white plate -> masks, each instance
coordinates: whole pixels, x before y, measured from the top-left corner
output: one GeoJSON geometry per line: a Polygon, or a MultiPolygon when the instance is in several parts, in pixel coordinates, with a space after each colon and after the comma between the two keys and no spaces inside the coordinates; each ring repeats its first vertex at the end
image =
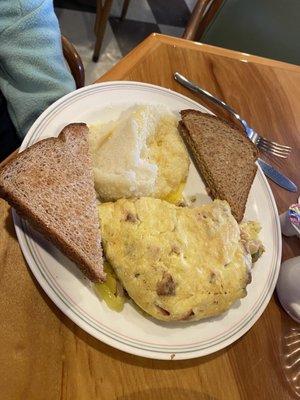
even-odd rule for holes
{"type": "MultiPolygon", "coordinates": [[[[248,331],[261,315],[268,303],[274,290],[279,270],[281,255],[281,239],[279,222],[276,205],[270,188],[263,174],[259,168],[248,199],[245,219],[255,219],[260,221],[262,225],[261,237],[267,250],[254,266],[252,283],[248,287],[247,297],[235,303],[229,311],[218,317],[204,320],[197,323],[169,324],[159,322],[144,316],[128,301],[121,313],[111,311],[94,293],[88,281],[73,264],[14,212],[14,219],[18,239],[25,257],[34,275],[44,290],[57,306],[75,323],[94,337],[118,349],[141,356],[159,359],[186,359],[207,355],[223,348],[235,341],[248,331]]],[[[207,111],[202,106],[186,97],[165,88],[142,83],[121,81],[98,84],[82,88],[63,97],[47,109],[37,120],[28,133],[21,147],[22,150],[43,138],[57,136],[65,125],[72,122],[83,122],[90,123],[117,117],[122,110],[130,105],[138,103],[165,104],[174,111],[191,108],[207,111]]],[[[185,193],[190,194],[198,193],[200,202],[209,200],[205,192],[203,184],[193,166],[191,166],[185,193]]]]}

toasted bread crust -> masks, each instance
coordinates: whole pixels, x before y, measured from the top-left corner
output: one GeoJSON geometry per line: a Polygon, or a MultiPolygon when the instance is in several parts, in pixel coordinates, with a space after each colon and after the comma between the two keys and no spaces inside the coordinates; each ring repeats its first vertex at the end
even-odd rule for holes
{"type": "MultiPolygon", "coordinates": [[[[15,158],[9,161],[0,171],[0,196],[6,200],[18,213],[32,224],[37,230],[43,234],[57,246],[60,250],[76,263],[85,275],[91,280],[97,282],[105,280],[105,276],[102,265],[102,255],[99,225],[97,215],[95,191],[91,192],[90,187],[93,191],[93,180],[91,160],[89,164],[89,155],[84,153],[88,150],[87,138],[88,130],[86,124],[80,123],[68,125],[64,128],[57,138],[48,138],[36,143],[22,152],[15,158]],[[93,241],[91,255],[85,254],[81,251],[80,247],[75,245],[77,237],[62,235],[55,225],[51,223],[51,218],[44,213],[37,210],[40,204],[25,200],[26,196],[22,197],[19,188],[23,184],[22,180],[24,177],[24,185],[37,184],[37,188],[41,191],[45,188],[45,197],[52,186],[59,185],[60,175],[52,176],[51,163],[49,159],[49,165],[41,167],[42,173],[36,176],[42,181],[38,183],[34,181],[35,177],[30,175],[30,168],[27,164],[28,160],[35,160],[44,152],[54,151],[60,147],[61,155],[61,161],[64,165],[64,157],[68,157],[74,165],[74,170],[76,167],[76,162],[82,162],[88,170],[86,172],[82,171],[82,178],[85,183],[90,181],[88,190],[90,195],[88,197],[91,202],[86,208],[79,205],[79,210],[86,210],[87,215],[86,222],[90,219],[93,226],[86,234],[93,241]],[[76,154],[72,155],[72,149],[76,154]]],[[[66,207],[65,221],[61,221],[62,230],[65,229],[68,218],[72,218],[72,214],[68,215],[68,208],[66,207]]],[[[73,164],[65,163],[66,171],[63,170],[64,166],[62,165],[62,173],[70,174],[74,180],[74,175],[72,171],[68,171],[68,166],[73,166],[73,164]]],[[[69,189],[68,195],[72,196],[72,182],[69,189]]],[[[66,183],[67,179],[65,177],[62,181],[62,185],[66,183]]],[[[84,229],[86,228],[78,225],[78,229],[84,229]]],[[[58,214],[58,219],[62,216],[58,214]]],[[[58,197],[57,202],[61,201],[58,197]]],[[[39,198],[34,200],[37,202],[39,198]]]]}
{"type": "Polygon", "coordinates": [[[187,116],[192,114],[197,115],[201,115],[205,116],[205,118],[214,120],[219,121],[226,125],[230,128],[235,130],[235,131],[240,133],[240,136],[247,146],[252,146],[252,148],[253,154],[256,159],[258,158],[259,152],[257,148],[254,144],[254,143],[249,140],[246,136],[244,132],[237,128],[237,126],[233,123],[224,119],[211,114],[204,113],[197,110],[191,109],[184,109],[186,110],[181,110],[180,112],[182,119],[187,116]]]}
{"type": "Polygon", "coordinates": [[[202,113],[196,110],[183,110],[181,113],[182,119],[179,123],[178,129],[183,139],[191,151],[195,164],[205,184],[209,189],[210,196],[214,199],[216,198],[228,201],[231,207],[232,213],[238,222],[242,220],[245,210],[247,198],[256,173],[257,168],[255,161],[258,156],[258,151],[255,145],[246,137],[244,133],[239,130],[232,124],[215,116],[202,113]],[[249,159],[247,174],[245,177],[244,187],[236,197],[236,201],[232,199],[234,193],[229,193],[229,190],[234,190],[240,188],[232,188],[228,182],[228,187],[219,184],[216,174],[207,164],[207,158],[203,154],[204,149],[199,148],[199,143],[196,143],[185,123],[185,120],[191,116],[199,116],[208,120],[221,122],[226,130],[226,127],[234,130],[238,138],[239,142],[243,142],[244,146],[251,150],[252,160],[249,159]]]}

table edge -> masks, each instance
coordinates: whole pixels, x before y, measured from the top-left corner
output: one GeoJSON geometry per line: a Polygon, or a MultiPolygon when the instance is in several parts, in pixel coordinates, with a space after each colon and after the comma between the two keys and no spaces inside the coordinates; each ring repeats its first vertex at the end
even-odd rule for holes
{"type": "Polygon", "coordinates": [[[111,80],[122,80],[135,66],[139,62],[155,50],[162,44],[166,44],[171,46],[175,46],[187,49],[192,49],[204,52],[208,54],[212,54],[238,60],[242,62],[248,62],[286,70],[300,73],[300,66],[295,65],[242,52],[232,50],[206,44],[199,42],[195,42],[180,38],[157,33],[152,33],[137,46],[119,61],[112,69],[108,71],[95,81],[95,83],[111,80]]]}

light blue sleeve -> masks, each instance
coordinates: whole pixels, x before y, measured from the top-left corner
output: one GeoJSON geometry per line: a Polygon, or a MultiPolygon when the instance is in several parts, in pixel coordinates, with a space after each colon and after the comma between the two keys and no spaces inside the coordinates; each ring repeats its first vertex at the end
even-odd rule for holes
{"type": "Polygon", "coordinates": [[[75,82],[65,63],[62,52],[60,32],[57,19],[54,13],[52,0],[0,0],[0,89],[7,101],[9,113],[20,137],[24,137],[30,127],[37,117],[53,102],[67,93],[75,89],[75,82]]]}

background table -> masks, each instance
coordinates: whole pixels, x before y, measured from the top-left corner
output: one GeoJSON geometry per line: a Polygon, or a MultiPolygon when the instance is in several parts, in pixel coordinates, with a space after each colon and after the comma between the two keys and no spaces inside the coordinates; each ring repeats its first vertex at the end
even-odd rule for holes
{"type": "MultiPolygon", "coordinates": [[[[36,399],[109,400],[187,399],[192,400],[233,399],[282,399],[297,398],[295,394],[300,381],[300,326],[293,322],[282,310],[274,296],[263,315],[250,331],[239,340],[227,348],[207,357],[183,361],[165,361],[151,360],[130,355],[114,349],[92,338],[62,314],[43,292],[32,275],[24,260],[16,238],[9,207],[0,199],[0,400],[36,399]]],[[[264,136],[293,146],[294,150],[288,161],[276,161],[277,165],[299,185],[300,135],[300,68],[295,66],[160,35],[152,35],[99,80],[136,80],[160,85],[180,92],[196,100],[201,101],[173,80],[172,75],[174,71],[179,71],[229,103],[264,136]]],[[[297,194],[287,192],[271,183],[280,213],[297,200],[297,194]]],[[[300,254],[300,247],[297,238],[283,239],[283,259],[300,254]]]]}

